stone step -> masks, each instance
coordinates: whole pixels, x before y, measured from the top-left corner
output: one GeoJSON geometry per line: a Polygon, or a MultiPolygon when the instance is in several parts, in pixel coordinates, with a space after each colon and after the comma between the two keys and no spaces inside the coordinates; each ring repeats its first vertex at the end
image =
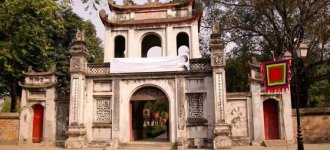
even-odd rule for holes
{"type": "Polygon", "coordinates": [[[284,140],[264,140],[263,143],[264,146],[269,147],[283,147],[287,145],[287,142],[284,140]]]}
{"type": "Polygon", "coordinates": [[[119,144],[118,149],[127,149],[144,150],[171,150],[173,146],[173,144],[169,142],[158,142],[142,141],[137,141],[135,142],[131,142],[127,144],[119,144]]]}

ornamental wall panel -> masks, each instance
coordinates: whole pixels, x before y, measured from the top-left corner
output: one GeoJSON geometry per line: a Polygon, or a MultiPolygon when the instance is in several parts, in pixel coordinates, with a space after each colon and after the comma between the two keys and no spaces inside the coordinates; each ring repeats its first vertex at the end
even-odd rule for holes
{"type": "Polygon", "coordinates": [[[232,136],[237,137],[247,137],[249,136],[248,127],[248,114],[247,103],[247,99],[232,99],[227,101],[227,109],[226,116],[232,126],[231,130],[232,132],[232,136]]]}
{"type": "Polygon", "coordinates": [[[71,89],[72,93],[72,104],[70,109],[72,110],[71,117],[70,115],[71,119],[70,119],[72,123],[77,122],[78,122],[78,116],[79,118],[78,114],[79,110],[78,111],[79,107],[78,108],[79,104],[79,100],[78,102],[79,97],[78,93],[80,88],[80,82],[78,78],[74,78],[73,80],[72,78],[72,91],[71,89]]]}
{"type": "Polygon", "coordinates": [[[185,114],[184,99],[185,101],[184,96],[184,79],[182,78],[178,78],[178,80],[177,87],[178,85],[177,91],[177,95],[179,95],[178,98],[178,129],[180,130],[184,130],[185,122],[185,114]]]}
{"type": "Polygon", "coordinates": [[[223,110],[224,112],[223,107],[223,88],[222,75],[221,73],[217,73],[215,74],[216,86],[215,84],[216,92],[216,103],[215,101],[216,109],[216,122],[222,122],[224,121],[223,110]]]}
{"type": "Polygon", "coordinates": [[[204,101],[205,94],[203,93],[191,93],[187,94],[188,111],[188,119],[203,119],[204,117],[203,118],[204,101]]]}
{"type": "Polygon", "coordinates": [[[111,97],[98,97],[96,98],[95,99],[95,109],[94,107],[95,113],[95,117],[94,121],[97,122],[110,123],[111,121],[111,97]]]}

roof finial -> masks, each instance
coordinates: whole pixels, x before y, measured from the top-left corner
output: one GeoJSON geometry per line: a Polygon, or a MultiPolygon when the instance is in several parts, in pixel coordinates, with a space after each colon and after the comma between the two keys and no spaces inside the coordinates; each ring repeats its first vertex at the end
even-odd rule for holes
{"type": "Polygon", "coordinates": [[[75,40],[76,41],[84,41],[85,39],[84,34],[84,30],[78,29],[77,30],[75,40]]]}
{"type": "Polygon", "coordinates": [[[212,23],[212,33],[218,33],[218,34],[222,32],[222,28],[221,30],[219,23],[218,23],[214,21],[212,23]]]}
{"type": "Polygon", "coordinates": [[[134,1],[132,0],[124,0],[123,3],[125,5],[132,6],[130,5],[135,5],[134,1]]]}
{"type": "Polygon", "coordinates": [[[148,3],[158,3],[160,1],[158,0],[148,0],[148,3]]]}

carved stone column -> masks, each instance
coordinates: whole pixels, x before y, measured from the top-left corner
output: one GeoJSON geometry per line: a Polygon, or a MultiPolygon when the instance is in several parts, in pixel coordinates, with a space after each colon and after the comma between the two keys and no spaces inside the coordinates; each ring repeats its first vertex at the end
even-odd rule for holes
{"type": "Polygon", "coordinates": [[[185,100],[185,96],[184,85],[185,87],[184,78],[181,76],[177,78],[177,98],[178,114],[177,119],[178,117],[178,125],[177,129],[178,131],[177,148],[179,150],[183,150],[187,147],[186,126],[186,115],[185,100]]]}
{"type": "Polygon", "coordinates": [[[215,23],[214,22],[211,37],[210,48],[211,46],[211,64],[213,72],[214,92],[215,119],[215,123],[213,133],[214,133],[214,137],[213,144],[214,149],[230,148],[231,146],[231,135],[230,126],[226,121],[225,109],[226,103],[226,96],[225,73],[225,69],[224,71],[225,63],[224,43],[221,39],[221,30],[219,26],[219,24],[215,23]]]}
{"type": "Polygon", "coordinates": [[[70,62],[71,83],[70,90],[70,108],[69,121],[69,125],[67,133],[68,134],[68,138],[65,143],[65,148],[73,148],[77,149],[79,148],[83,148],[87,146],[86,137],[85,138],[86,131],[84,123],[84,116],[85,92],[85,77],[87,70],[87,59],[86,61],[87,52],[86,45],[84,41],[84,32],[79,30],[78,30],[76,34],[76,38],[72,42],[70,46],[71,59],[70,62]]]}

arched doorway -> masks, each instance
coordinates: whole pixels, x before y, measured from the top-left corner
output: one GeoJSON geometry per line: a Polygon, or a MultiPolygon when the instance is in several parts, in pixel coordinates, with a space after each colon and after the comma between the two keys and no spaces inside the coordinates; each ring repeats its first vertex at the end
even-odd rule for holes
{"type": "Polygon", "coordinates": [[[153,57],[156,55],[150,55],[149,51],[151,50],[153,51],[152,53],[156,54],[157,57],[161,57],[162,45],[160,36],[154,33],[150,33],[143,37],[141,44],[141,57],[153,57]],[[149,56],[148,54],[149,52],[149,56]]]}
{"type": "Polygon", "coordinates": [[[44,112],[44,107],[42,105],[38,104],[34,105],[33,108],[34,114],[33,119],[33,123],[32,142],[35,143],[40,143],[42,141],[43,133],[43,128],[44,112]]]}
{"type": "Polygon", "coordinates": [[[131,98],[130,103],[130,135],[131,133],[130,140],[133,141],[141,140],[148,141],[169,141],[169,124],[170,126],[169,117],[169,103],[168,99],[166,95],[163,91],[155,87],[149,86],[141,88],[134,92],[131,98]]]}
{"type": "Polygon", "coordinates": [[[188,50],[189,53],[189,37],[187,33],[183,32],[182,32],[178,34],[176,38],[177,46],[177,54],[178,56],[182,54],[184,52],[180,51],[181,46],[182,47],[183,47],[188,50]]]}
{"type": "Polygon", "coordinates": [[[269,99],[263,102],[264,118],[264,123],[265,139],[267,140],[274,139],[278,139],[280,138],[279,119],[279,105],[277,101],[273,99],[269,99]]]}
{"type": "Polygon", "coordinates": [[[125,56],[125,51],[126,47],[124,46],[126,46],[125,42],[125,38],[123,36],[119,35],[120,36],[116,36],[115,39],[115,55],[114,53],[115,58],[124,58],[125,56]]]}

